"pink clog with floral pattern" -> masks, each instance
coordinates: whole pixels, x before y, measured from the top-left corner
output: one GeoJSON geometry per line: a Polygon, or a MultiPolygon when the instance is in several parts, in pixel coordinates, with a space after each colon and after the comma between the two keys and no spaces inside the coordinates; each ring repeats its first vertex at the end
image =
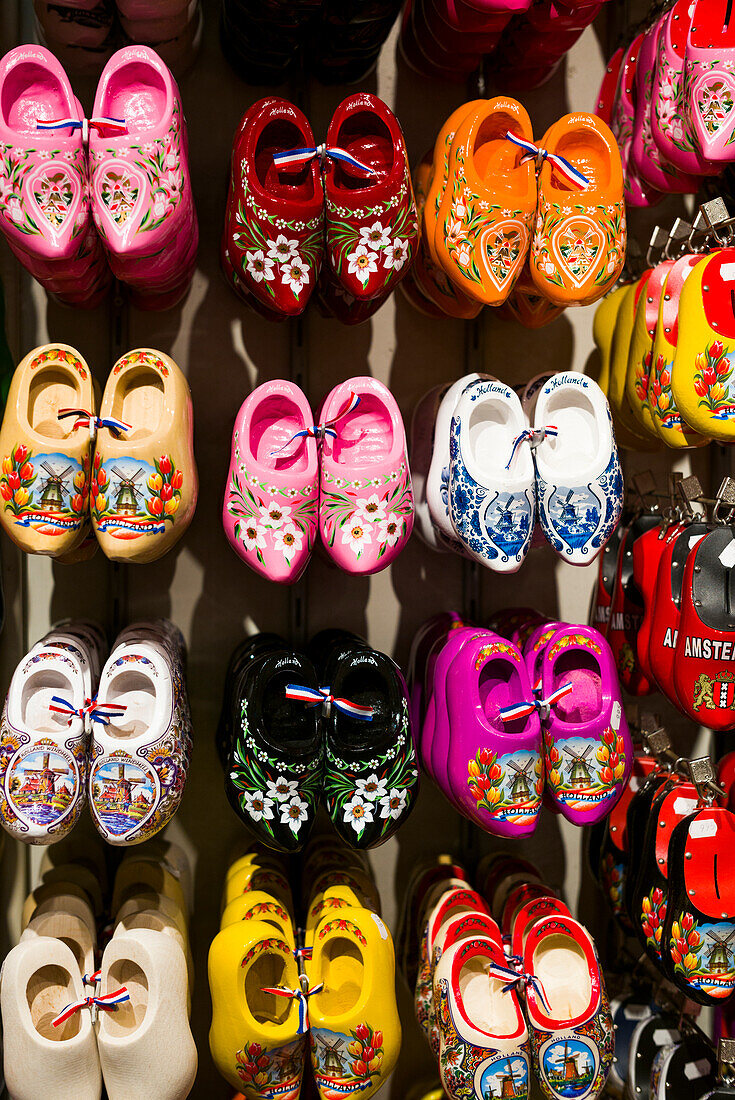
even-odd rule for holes
{"type": "Polygon", "coordinates": [[[330,123],[326,143],[326,163],[323,176],[326,204],[326,242],[328,263],[337,281],[357,299],[372,299],[395,287],[411,267],[419,243],[418,218],[404,138],[398,120],[382,100],[366,92],[349,96],[339,105],[330,123]]]}
{"type": "MultiPolygon", "coordinates": [[[[114,274],[125,260],[158,256],[163,248],[193,234],[196,219],[188,167],[188,143],[179,90],[172,75],[155,51],[143,46],[129,46],[117,52],[107,64],[98,83],[93,116],[121,120],[125,127],[121,133],[90,132],[89,147],[93,217],[98,231],[108,251],[114,274]]],[[[131,274],[123,266],[120,271],[122,279],[131,274]]],[[[176,259],[167,274],[176,275],[176,259]]]]}
{"type": "Polygon", "coordinates": [[[639,52],[644,38],[642,31],[629,45],[622,60],[612,113],[610,128],[619,147],[625,180],[625,198],[629,205],[636,207],[645,207],[654,205],[663,198],[662,194],[647,186],[641,181],[631,161],[631,150],[636,109],[635,94],[635,76],[639,52]]]}
{"type": "Polygon", "coordinates": [[[735,159],[735,23],[728,0],[696,0],[686,42],[684,96],[688,121],[700,152],[707,159],[721,165],[735,159]]]}
{"type": "Polygon", "coordinates": [[[294,583],[307,565],[316,536],[319,485],[317,445],[313,414],[303,392],[291,381],[273,380],[258,386],[244,401],[237,416],[233,432],[231,458],[223,506],[223,524],[228,540],[235,551],[254,571],[267,578],[282,583],[294,583]]]}
{"type": "Polygon", "coordinates": [[[401,551],[413,528],[414,506],[404,427],[399,408],[393,396],[379,380],[366,376],[349,379],[334,388],[324,401],[319,422],[324,425],[320,479],[319,522],[322,540],[329,556],[345,571],[363,575],[377,572],[388,566],[401,551]]]}

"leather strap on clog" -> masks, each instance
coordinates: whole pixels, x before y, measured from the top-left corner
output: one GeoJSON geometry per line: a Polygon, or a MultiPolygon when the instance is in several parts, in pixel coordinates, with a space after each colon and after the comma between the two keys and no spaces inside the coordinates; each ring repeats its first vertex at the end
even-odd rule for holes
{"type": "Polygon", "coordinates": [[[322,168],[327,158],[344,164],[370,175],[375,175],[374,169],[359,160],[343,148],[321,144],[315,147],[305,147],[293,149],[273,154],[274,165],[281,168],[296,167],[307,163],[318,156],[322,168]]]}
{"type": "Polygon", "coordinates": [[[536,161],[537,171],[543,164],[547,159],[565,180],[578,188],[582,188],[589,183],[589,179],[565,158],[540,147],[531,142],[517,136],[508,131],[505,137],[525,151],[525,155],[521,159],[522,164],[532,160],[536,161]]]}
{"type": "Polygon", "coordinates": [[[548,1014],[552,1011],[547,999],[542,982],[539,978],[532,974],[491,961],[488,976],[505,982],[503,993],[520,987],[523,991],[530,986],[548,1014]]]}
{"type": "Polygon", "coordinates": [[[334,696],[329,687],[313,688],[309,686],[290,684],[285,689],[286,698],[295,701],[300,701],[311,707],[321,706],[323,715],[328,716],[332,707],[345,715],[365,721],[372,721],[374,711],[372,707],[355,703],[344,698],[334,696]]]}
{"type": "Polygon", "coordinates": [[[81,130],[83,145],[88,143],[90,130],[94,128],[101,137],[112,137],[129,133],[125,120],[101,116],[97,117],[77,119],[70,118],[51,120],[36,119],[36,130],[44,132],[53,132],[68,129],[72,131],[81,130]]]}
{"type": "Polygon", "coordinates": [[[65,1022],[78,1011],[84,1008],[93,1008],[109,1010],[114,1010],[121,1004],[130,1000],[130,996],[127,987],[123,986],[113,992],[99,996],[89,996],[67,1005],[52,1021],[52,1026],[57,1027],[65,1022]]]}
{"type": "Polygon", "coordinates": [[[573,684],[569,682],[558,688],[547,697],[526,701],[522,701],[506,707],[499,708],[499,714],[502,721],[507,722],[528,716],[535,710],[539,712],[540,717],[545,718],[548,714],[550,706],[571,693],[573,689],[573,684]]]}
{"type": "Polygon", "coordinates": [[[89,428],[90,438],[95,438],[97,431],[101,428],[107,428],[117,436],[121,434],[132,430],[132,425],[112,417],[98,417],[86,410],[82,409],[63,408],[58,411],[56,419],[63,420],[73,416],[77,418],[72,426],[72,431],[85,426],[89,428]]]}
{"type": "Polygon", "coordinates": [[[334,418],[328,421],[302,429],[293,434],[285,444],[269,453],[271,455],[277,454],[288,448],[296,439],[313,438],[320,444],[326,437],[337,438],[337,432],[335,426],[341,419],[357,408],[361,400],[360,396],[352,390],[347,401],[334,418]]]}
{"type": "Polygon", "coordinates": [[[322,991],[324,984],[323,982],[315,986],[295,989],[291,989],[283,987],[262,987],[260,992],[269,993],[277,996],[299,1000],[299,1018],[298,1035],[305,1035],[309,1029],[308,1006],[308,998],[313,995],[322,991]]]}
{"type": "Polygon", "coordinates": [[[542,427],[533,429],[529,428],[523,430],[514,440],[509,460],[505,467],[507,471],[510,467],[519,445],[525,441],[529,442],[532,449],[536,449],[547,437],[554,437],[558,436],[558,428],[554,425],[547,425],[542,427]]]}

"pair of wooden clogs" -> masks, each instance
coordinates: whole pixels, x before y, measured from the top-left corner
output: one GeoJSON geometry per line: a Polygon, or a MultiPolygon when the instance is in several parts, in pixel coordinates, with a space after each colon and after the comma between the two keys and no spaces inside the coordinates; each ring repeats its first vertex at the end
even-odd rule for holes
{"type": "Polygon", "coordinates": [[[342,848],[332,835],[314,841],[304,863],[304,896],[308,898],[304,932],[297,936],[292,894],[279,856],[255,847],[236,860],[229,869],[224,891],[221,928],[209,951],[209,977],[213,1006],[210,1048],[220,1074],[250,1100],[267,1100],[272,1096],[298,1097],[310,1046],[313,1077],[321,1100],[350,1095],[369,1097],[381,1088],[394,1068],[400,1048],[401,1031],[395,996],[394,952],[391,936],[379,915],[379,900],[364,857],[342,848]]]}
{"type": "Polygon", "coordinates": [[[624,448],[654,451],[663,444],[674,449],[698,447],[712,440],[731,443],[735,437],[735,397],[732,380],[735,349],[735,313],[732,302],[732,289],[735,270],[735,249],[726,247],[705,255],[688,253],[675,261],[667,260],[644,272],[636,282],[616,289],[598,307],[593,330],[600,357],[600,385],[607,393],[615,420],[617,438],[624,448]]]}
{"type": "Polygon", "coordinates": [[[100,1100],[103,1082],[109,1100],[144,1096],[155,1081],[155,1095],[162,1100],[183,1100],[193,1088],[198,1057],[187,1017],[192,975],[185,887],[189,870],[182,850],[162,843],[122,863],[116,877],[109,910],[103,898],[106,876],[105,859],[90,845],[72,862],[53,865],[48,853],[41,866],[42,883],[25,901],[21,940],[6,957],[0,977],[0,1007],[3,1022],[5,1083],[13,1100],[34,1100],[44,1088],[59,1100],[100,1100]],[[112,914],[112,935],[104,948],[98,937],[107,911],[112,914]]]}
{"type": "Polygon", "coordinates": [[[411,300],[452,316],[473,318],[484,305],[499,306],[508,299],[528,260],[526,291],[558,307],[543,319],[552,319],[566,305],[584,305],[598,300],[617,279],[625,258],[626,234],[622,169],[617,147],[608,127],[593,115],[567,114],[548,130],[539,148],[534,142],[529,115],[516,100],[502,97],[466,103],[452,114],[438,135],[432,159],[426,156],[415,176],[421,211],[421,253],[414,272],[411,300]]]}
{"type": "Polygon", "coordinates": [[[193,449],[193,413],[189,386],[180,369],[168,355],[149,349],[137,349],[124,355],[111,370],[102,398],[88,365],[76,349],[63,344],[48,344],[32,350],[17,367],[11,384],[0,435],[0,525],[17,545],[26,552],[44,554],[69,562],[91,556],[81,545],[95,545],[89,534],[90,519],[96,540],[110,560],[137,562],[156,561],[178,541],[190,523],[196,506],[198,481],[193,449]]]}

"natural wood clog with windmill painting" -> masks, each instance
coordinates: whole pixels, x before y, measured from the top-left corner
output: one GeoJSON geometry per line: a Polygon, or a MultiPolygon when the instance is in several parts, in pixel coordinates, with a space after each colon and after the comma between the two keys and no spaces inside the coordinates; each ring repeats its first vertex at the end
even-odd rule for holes
{"type": "Polygon", "coordinates": [[[83,540],[88,518],[88,490],[91,447],[89,417],[94,417],[96,405],[93,380],[88,365],[75,349],[63,344],[47,344],[34,349],[21,362],[13,375],[0,432],[0,524],[12,540],[24,551],[58,557],[74,549],[83,540]],[[64,416],[63,410],[80,411],[80,417],[64,416]]]}
{"type": "Polygon", "coordinates": [[[193,516],[197,501],[198,481],[193,449],[193,419],[191,395],[186,378],[171,357],[152,349],[137,349],[124,355],[112,369],[102,397],[92,480],[90,485],[92,522],[103,553],[113,561],[150,562],[160,558],[182,537],[193,516]]]}
{"type": "Polygon", "coordinates": [[[129,933],[115,934],[105,949],[102,960],[100,986],[102,996],[125,987],[130,999],[117,1005],[115,1011],[98,1013],[96,1026],[97,1042],[106,1092],[109,1100],[125,1100],[146,1095],[154,1083],[156,1100],[182,1100],[190,1094],[196,1076],[197,1052],[187,1016],[187,970],[184,956],[178,944],[165,933],[146,928],[137,928],[129,933]]]}
{"type": "Polygon", "coordinates": [[[536,175],[533,162],[524,160],[524,150],[506,136],[510,132],[527,142],[533,141],[530,118],[524,108],[514,100],[499,96],[470,111],[459,125],[451,145],[447,183],[437,217],[434,244],[438,260],[451,280],[467,295],[484,304],[499,305],[508,297],[519,275],[529,247],[537,203],[536,175]]]}
{"type": "Polygon", "coordinates": [[[54,1100],[99,1100],[102,1086],[99,1058],[90,1013],[82,1007],[54,1026],[54,1022],[66,1007],[83,1002],[87,994],[77,962],[70,947],[61,940],[43,936],[20,942],[5,958],[0,975],[0,999],[4,1036],[3,1054],[5,1083],[12,1100],[37,1100],[40,1090],[48,1089],[54,1100]]]}

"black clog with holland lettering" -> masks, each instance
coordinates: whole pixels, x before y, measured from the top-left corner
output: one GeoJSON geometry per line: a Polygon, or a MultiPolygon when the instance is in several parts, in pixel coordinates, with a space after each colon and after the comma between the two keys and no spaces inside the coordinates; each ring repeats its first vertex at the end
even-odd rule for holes
{"type": "Polygon", "coordinates": [[[668,975],[689,999],[708,1005],[720,1005],[735,993],[735,815],[721,807],[711,806],[697,809],[677,825],[671,837],[668,856],[669,872],[669,901],[664,932],[664,953],[668,975]]]}
{"type": "Polygon", "coordinates": [[[681,597],[681,616],[676,649],[674,682],[680,707],[692,720],[713,730],[723,731],[735,728],[735,570],[735,526],[717,526],[690,552],[685,566],[681,597]]]}

